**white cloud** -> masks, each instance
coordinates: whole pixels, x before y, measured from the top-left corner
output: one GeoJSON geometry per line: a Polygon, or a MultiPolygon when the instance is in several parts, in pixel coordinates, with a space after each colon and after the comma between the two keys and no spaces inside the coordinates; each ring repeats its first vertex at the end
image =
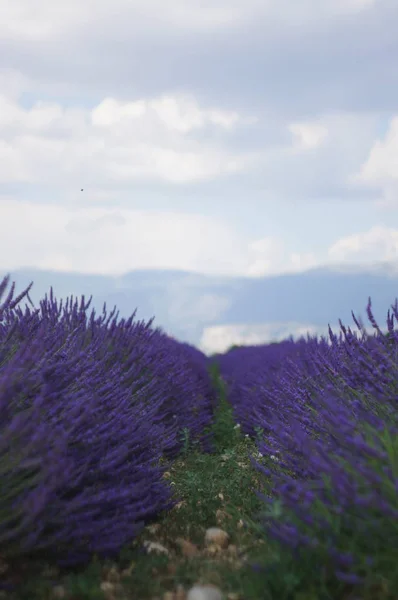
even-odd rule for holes
{"type": "Polygon", "coordinates": [[[256,159],[253,153],[232,153],[218,145],[200,142],[185,136],[195,129],[201,129],[210,123],[214,126],[228,131],[242,123],[252,123],[254,119],[241,117],[235,112],[212,109],[201,109],[191,96],[177,95],[133,102],[121,102],[108,97],[91,111],[75,108],[65,108],[55,103],[38,102],[30,109],[23,109],[15,101],[0,95],[0,133],[3,138],[0,145],[0,182],[10,182],[14,181],[36,183],[43,181],[76,186],[75,180],[83,180],[99,184],[107,182],[126,182],[150,178],[176,183],[183,183],[210,179],[218,175],[242,171],[256,159]]]}
{"type": "MultiPolygon", "coordinates": [[[[291,335],[295,341],[303,336],[305,339],[308,335],[312,337],[325,338],[328,344],[331,344],[329,336],[328,326],[315,326],[317,325],[290,322],[276,323],[266,323],[234,325],[222,325],[205,327],[200,342],[199,347],[206,355],[210,355],[214,353],[224,353],[233,345],[241,345],[245,346],[267,344],[274,342],[279,342],[288,339],[291,335]]],[[[355,323],[347,323],[354,335],[361,337],[362,333],[358,329],[355,323]]],[[[341,331],[339,323],[330,325],[332,332],[339,337],[341,331]]],[[[375,332],[369,324],[363,323],[363,330],[367,335],[371,335],[375,332]]],[[[385,326],[380,326],[381,332],[385,332],[389,329],[385,326]]]]}
{"type": "Polygon", "coordinates": [[[398,229],[394,229],[386,227],[374,226],[369,231],[361,233],[349,235],[339,240],[329,248],[328,253],[329,258],[333,261],[346,261],[350,263],[372,263],[378,261],[396,261],[398,258],[398,229]]]}
{"type": "Polygon", "coordinates": [[[196,271],[207,271],[210,257],[212,262],[210,271],[216,272],[227,265],[232,273],[243,269],[245,243],[227,224],[205,216],[170,212],[148,212],[136,210],[112,210],[97,208],[71,208],[0,200],[0,219],[2,223],[2,234],[0,238],[0,268],[13,269],[23,266],[33,266],[44,269],[67,270],[84,273],[109,274],[120,274],[135,268],[178,268],[196,271]]]}
{"type": "Polygon", "coordinates": [[[398,205],[398,116],[395,116],[390,122],[388,131],[385,136],[384,140],[376,140],[370,151],[368,158],[361,167],[358,173],[354,174],[352,178],[353,184],[364,184],[381,190],[383,195],[379,205],[389,206],[390,205],[398,205]]]}
{"type": "MultiPolygon", "coordinates": [[[[0,218],[3,227],[0,239],[0,268],[13,269],[25,266],[34,266],[38,268],[101,274],[123,273],[135,268],[168,268],[217,274],[242,275],[253,277],[298,272],[320,265],[344,262],[362,264],[379,261],[396,261],[398,257],[398,229],[376,226],[367,231],[343,237],[319,252],[297,252],[281,238],[273,236],[251,240],[225,221],[203,215],[180,212],[170,212],[73,206],[69,207],[16,201],[0,197],[0,218]]],[[[200,300],[200,306],[193,307],[194,311],[212,311],[214,297],[200,300]]]]}
{"type": "Polygon", "coordinates": [[[300,254],[295,252],[290,252],[287,246],[282,239],[274,237],[269,237],[254,241],[249,244],[246,274],[251,277],[261,277],[278,273],[303,271],[319,263],[320,257],[317,258],[311,253],[300,254]]]}
{"type": "Polygon", "coordinates": [[[236,112],[213,109],[201,109],[192,95],[180,95],[174,97],[167,95],[151,100],[140,100],[133,102],[123,103],[111,98],[104,99],[91,113],[91,121],[94,126],[110,127],[117,124],[126,127],[137,119],[147,116],[147,121],[152,116],[163,126],[169,130],[184,134],[197,129],[202,129],[209,123],[217,125],[227,130],[231,130],[236,125],[240,123],[247,124],[255,123],[257,118],[243,118],[236,112]]]}
{"type": "Polygon", "coordinates": [[[293,146],[296,147],[300,150],[312,149],[317,147],[324,142],[328,134],[328,130],[325,126],[315,123],[298,123],[289,125],[289,129],[296,138],[293,146]]]}
{"type": "Polygon", "coordinates": [[[269,237],[251,242],[249,246],[249,259],[247,273],[250,276],[263,276],[271,273],[276,269],[280,268],[284,246],[280,239],[269,237]]]}
{"type": "Polygon", "coordinates": [[[312,253],[306,253],[302,254],[294,253],[290,253],[290,263],[292,267],[292,270],[297,271],[303,271],[311,268],[319,264],[319,259],[312,253]]]}
{"type": "MultiPolygon", "coordinates": [[[[261,323],[248,325],[244,324],[240,325],[222,325],[206,327],[203,332],[200,343],[200,348],[205,354],[222,353],[226,351],[233,345],[256,345],[282,341],[292,335],[295,340],[302,336],[323,336],[329,339],[328,326],[323,327],[306,324],[290,322],[276,323],[272,323],[261,323]]],[[[331,327],[333,332],[339,331],[339,325],[336,327],[331,327]]]]}

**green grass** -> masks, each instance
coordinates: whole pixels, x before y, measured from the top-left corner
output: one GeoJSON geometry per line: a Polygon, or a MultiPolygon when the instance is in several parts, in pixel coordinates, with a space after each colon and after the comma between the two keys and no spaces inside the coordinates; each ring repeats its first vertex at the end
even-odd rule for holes
{"type": "MultiPolygon", "coordinates": [[[[212,376],[219,393],[219,408],[213,428],[217,449],[214,455],[199,454],[190,444],[185,431],[185,445],[183,455],[169,464],[165,475],[172,484],[176,497],[183,499],[179,505],[159,517],[154,524],[148,525],[138,538],[122,551],[117,562],[100,561],[95,559],[86,569],[58,571],[47,564],[24,561],[23,565],[11,565],[3,575],[18,583],[17,591],[3,596],[12,600],[48,600],[59,597],[68,600],[123,599],[139,600],[152,599],[183,600],[187,591],[196,583],[216,585],[228,600],[313,600],[324,598],[350,600],[349,594],[330,587],[313,568],[310,563],[297,565],[286,551],[281,552],[255,527],[255,515],[265,507],[253,491],[262,489],[265,494],[269,493],[269,482],[250,466],[249,454],[256,454],[255,442],[241,435],[232,418],[232,411],[226,400],[226,388],[214,370],[212,376]],[[229,535],[228,548],[205,547],[205,531],[212,527],[219,527],[229,535]],[[273,565],[272,579],[252,570],[249,560],[273,565]],[[156,542],[166,549],[167,553],[144,553],[141,548],[145,542],[156,542]]],[[[389,599],[389,589],[365,591],[361,599],[389,599]]],[[[263,456],[264,465],[272,459],[263,456]]]]}

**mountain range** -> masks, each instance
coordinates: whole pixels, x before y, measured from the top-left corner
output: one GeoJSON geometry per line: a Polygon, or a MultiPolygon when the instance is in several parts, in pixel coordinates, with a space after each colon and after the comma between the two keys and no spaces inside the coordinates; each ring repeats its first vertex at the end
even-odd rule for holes
{"type": "MultiPolygon", "coordinates": [[[[339,332],[338,320],[356,330],[350,311],[363,320],[367,331],[373,331],[365,313],[369,295],[372,301],[372,311],[381,329],[385,330],[387,312],[398,296],[398,267],[391,263],[378,263],[364,267],[345,264],[313,268],[299,273],[282,274],[255,278],[207,275],[179,270],[135,270],[118,276],[104,275],[91,275],[41,270],[32,268],[0,271],[1,279],[8,273],[16,285],[14,297],[34,281],[30,296],[36,307],[52,285],[55,298],[64,300],[71,295],[79,299],[83,293],[87,299],[93,296],[89,311],[93,308],[101,315],[104,302],[108,312],[116,305],[119,311],[119,317],[127,318],[137,309],[136,319],[145,320],[155,317],[154,326],[160,327],[175,338],[195,345],[207,354],[226,351],[232,344],[266,343],[283,339],[291,335],[296,338],[307,333],[327,336],[328,323],[335,333],[339,332]]],[[[23,309],[25,299],[20,303],[23,309]]]]}

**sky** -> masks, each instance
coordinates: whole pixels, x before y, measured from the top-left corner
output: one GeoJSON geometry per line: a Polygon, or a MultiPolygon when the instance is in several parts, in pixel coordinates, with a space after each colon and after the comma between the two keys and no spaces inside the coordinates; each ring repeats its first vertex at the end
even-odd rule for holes
{"type": "Polygon", "coordinates": [[[116,275],[138,268],[182,269],[207,274],[259,277],[336,263],[365,264],[377,261],[395,261],[398,257],[398,9],[397,0],[135,0],[1,0],[0,9],[0,269],[33,268],[116,275]]]}

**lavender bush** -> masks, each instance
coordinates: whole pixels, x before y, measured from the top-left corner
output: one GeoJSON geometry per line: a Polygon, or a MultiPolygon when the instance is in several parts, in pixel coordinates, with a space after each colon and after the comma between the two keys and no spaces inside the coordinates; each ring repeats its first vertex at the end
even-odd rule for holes
{"type": "MultiPolygon", "coordinates": [[[[240,378],[233,383],[235,413],[244,421],[247,432],[259,427],[263,434],[257,446],[260,454],[279,459],[267,461],[267,467],[252,456],[252,463],[259,472],[273,480],[270,498],[258,492],[259,496],[268,507],[260,516],[260,530],[266,531],[267,539],[274,539],[294,561],[303,568],[304,563],[325,583],[335,578],[342,586],[364,584],[381,586],[387,579],[396,590],[398,577],[394,575],[398,558],[398,491],[397,334],[393,329],[393,317],[398,318],[397,303],[393,309],[394,315],[387,317],[388,335],[383,335],[373,319],[370,298],[367,310],[368,316],[378,335],[367,337],[363,331],[360,339],[340,323],[344,338],[337,339],[328,328],[332,345],[309,338],[300,342],[295,358],[287,351],[279,371],[272,373],[272,361],[265,361],[266,351],[257,351],[255,360],[251,364],[248,352],[245,365],[250,375],[250,387],[243,371],[243,349],[235,350],[236,361],[241,363],[240,378]]],[[[236,372],[233,355],[221,362],[225,372],[236,372]]],[[[353,315],[358,328],[363,328],[353,315]]],[[[268,346],[269,356],[274,351],[268,346]]],[[[283,551],[278,560],[283,561],[283,551]]]]}
{"type": "MultiPolygon", "coordinates": [[[[107,316],[105,305],[102,317],[95,319],[95,311],[87,318],[86,311],[90,303],[68,301],[63,312],[51,293],[40,304],[40,311],[26,307],[24,312],[17,305],[30,288],[12,302],[14,286],[0,309],[0,549],[2,556],[8,559],[25,555],[51,554],[63,566],[87,561],[92,555],[111,556],[140,532],[146,521],[176,504],[170,500],[172,491],[162,478],[165,468],[157,466],[161,457],[175,454],[182,446],[181,429],[186,428],[199,439],[212,418],[214,397],[201,369],[195,371],[193,352],[181,346],[158,329],[151,329],[151,323],[133,323],[133,316],[118,323],[117,317],[107,316]]],[[[207,433],[202,440],[205,447],[210,449],[211,441],[207,433]]],[[[0,300],[8,282],[6,277],[0,285],[0,300]]]]}

